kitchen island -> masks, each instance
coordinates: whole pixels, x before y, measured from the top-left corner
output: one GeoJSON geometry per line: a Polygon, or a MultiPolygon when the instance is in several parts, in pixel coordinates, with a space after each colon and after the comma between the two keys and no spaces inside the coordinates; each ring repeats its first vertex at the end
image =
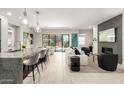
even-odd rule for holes
{"type": "Polygon", "coordinates": [[[23,51],[10,52],[0,53],[0,84],[8,84],[6,83],[11,84],[19,84],[23,83],[23,59],[26,58],[30,57],[36,53],[40,53],[43,49],[44,51],[44,48],[37,48],[35,49],[27,49],[23,51]]]}

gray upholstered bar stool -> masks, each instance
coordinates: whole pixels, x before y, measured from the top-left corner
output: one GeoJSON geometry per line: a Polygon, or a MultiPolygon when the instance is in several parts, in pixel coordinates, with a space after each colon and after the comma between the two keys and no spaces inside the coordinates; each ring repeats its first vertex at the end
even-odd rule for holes
{"type": "Polygon", "coordinates": [[[42,70],[43,72],[43,62],[46,66],[46,64],[43,59],[45,58],[46,53],[46,49],[42,50],[41,50],[40,54],[40,58],[39,61],[41,65],[42,70]]]}
{"type": "MultiPolygon", "coordinates": [[[[31,67],[31,69],[33,77],[33,83],[35,83],[35,79],[34,72],[35,67],[36,67],[40,75],[40,72],[38,67],[39,57],[39,53],[38,53],[34,54],[34,55],[23,60],[23,64],[24,64],[23,70],[25,70],[25,66],[29,67],[27,68],[31,67]]],[[[28,70],[29,70],[29,69],[28,68],[28,70]]]]}
{"type": "Polygon", "coordinates": [[[49,62],[49,61],[50,49],[48,49],[46,50],[45,61],[49,62]]]}

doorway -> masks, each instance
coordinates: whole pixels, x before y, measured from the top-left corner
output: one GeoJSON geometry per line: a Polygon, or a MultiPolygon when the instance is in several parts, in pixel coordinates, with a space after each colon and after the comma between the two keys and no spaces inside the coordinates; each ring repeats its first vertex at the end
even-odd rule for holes
{"type": "Polygon", "coordinates": [[[69,45],[70,41],[69,38],[70,40],[69,35],[70,34],[63,34],[62,37],[62,47],[63,51],[62,49],[63,53],[68,46],[69,48],[70,43],[69,45]]]}

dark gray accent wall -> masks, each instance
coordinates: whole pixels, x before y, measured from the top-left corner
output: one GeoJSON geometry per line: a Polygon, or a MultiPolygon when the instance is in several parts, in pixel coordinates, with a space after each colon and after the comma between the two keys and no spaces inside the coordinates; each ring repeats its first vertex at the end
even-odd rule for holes
{"type": "Polygon", "coordinates": [[[1,18],[0,20],[0,53],[1,51],[1,18]]]}
{"type": "Polygon", "coordinates": [[[102,52],[102,47],[104,47],[113,48],[113,52],[114,54],[118,54],[119,56],[119,60],[118,60],[121,65],[122,61],[122,14],[119,15],[108,20],[104,22],[99,24],[98,27],[98,32],[101,31],[109,29],[114,27],[116,30],[116,42],[112,43],[102,42],[98,42],[98,53],[101,54],[102,52]]]}

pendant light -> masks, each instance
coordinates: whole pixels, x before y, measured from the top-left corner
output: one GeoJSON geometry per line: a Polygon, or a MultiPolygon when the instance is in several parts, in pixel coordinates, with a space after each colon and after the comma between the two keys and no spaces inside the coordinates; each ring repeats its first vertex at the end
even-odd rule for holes
{"type": "Polygon", "coordinates": [[[36,27],[36,32],[40,32],[39,19],[39,13],[40,12],[36,11],[37,18],[36,27]]]}
{"type": "Polygon", "coordinates": [[[27,25],[28,24],[27,13],[26,8],[25,8],[23,13],[24,17],[22,21],[23,24],[27,25]]]}

